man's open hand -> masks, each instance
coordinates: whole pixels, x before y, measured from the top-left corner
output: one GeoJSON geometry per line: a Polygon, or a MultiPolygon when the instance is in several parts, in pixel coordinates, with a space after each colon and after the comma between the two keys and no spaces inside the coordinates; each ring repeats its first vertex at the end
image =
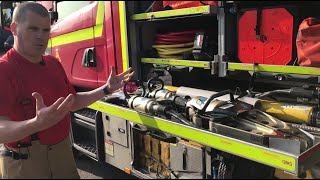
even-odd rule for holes
{"type": "Polygon", "coordinates": [[[111,93],[123,87],[123,86],[126,82],[130,81],[134,74],[134,70],[133,72],[131,66],[127,71],[123,72],[122,73],[117,75],[115,72],[115,68],[113,67],[112,66],[111,72],[109,76],[107,81],[106,86],[111,93]]]}
{"type": "Polygon", "coordinates": [[[31,94],[36,100],[36,115],[35,122],[36,126],[40,129],[38,131],[46,129],[56,124],[62,120],[70,110],[74,102],[74,95],[70,94],[65,98],[61,97],[55,102],[52,105],[48,106],[45,105],[42,97],[39,93],[35,92],[31,94]]]}

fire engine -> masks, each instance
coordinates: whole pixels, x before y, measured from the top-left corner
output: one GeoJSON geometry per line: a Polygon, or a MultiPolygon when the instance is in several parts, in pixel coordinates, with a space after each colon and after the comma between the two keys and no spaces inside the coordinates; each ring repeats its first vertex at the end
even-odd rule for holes
{"type": "MultiPolygon", "coordinates": [[[[296,40],[299,35],[299,24],[308,17],[317,17],[319,2],[268,1],[110,1],[38,1],[48,9],[52,23],[49,43],[46,53],[53,55],[61,62],[70,81],[78,92],[98,88],[106,82],[111,66],[115,66],[118,74],[132,66],[136,73],[133,81],[124,85],[123,90],[106,97],[77,112],[72,112],[71,129],[72,141],[75,152],[80,152],[97,161],[110,164],[128,173],[141,178],[209,178],[319,178],[320,170],[319,118],[320,95],[318,81],[320,71],[318,67],[300,65],[297,51],[296,40]]],[[[18,1],[5,1],[1,3],[1,16],[6,8],[13,8],[18,1]]],[[[0,22],[5,26],[3,17],[0,22]]]]}

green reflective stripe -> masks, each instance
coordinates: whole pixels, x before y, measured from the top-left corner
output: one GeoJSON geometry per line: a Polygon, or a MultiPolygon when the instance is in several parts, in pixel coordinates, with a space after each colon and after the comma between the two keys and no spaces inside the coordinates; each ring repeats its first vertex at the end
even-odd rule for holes
{"type": "Polygon", "coordinates": [[[141,124],[164,131],[177,136],[181,137],[218,149],[263,163],[278,168],[285,170],[289,172],[296,173],[297,162],[297,158],[290,156],[286,154],[275,151],[269,150],[265,148],[261,147],[253,146],[249,144],[242,143],[236,140],[225,138],[215,134],[195,129],[191,127],[183,126],[173,122],[167,121],[161,119],[156,117],[152,117],[140,114],[132,110],[127,110],[124,108],[111,105],[98,101],[88,107],[96,110],[113,115],[130,121],[141,124]]]}
{"type": "Polygon", "coordinates": [[[188,8],[179,9],[175,10],[170,10],[154,12],[137,14],[131,16],[131,19],[134,20],[145,20],[153,18],[162,18],[178,16],[187,15],[205,14],[209,14],[210,12],[210,7],[208,4],[207,6],[203,6],[188,8]]]}
{"type": "Polygon", "coordinates": [[[167,65],[182,66],[192,67],[203,68],[210,68],[210,62],[206,61],[198,61],[182,60],[170,59],[152,58],[142,58],[141,61],[142,63],[159,64],[167,65]]]}
{"type": "Polygon", "coordinates": [[[51,39],[52,43],[52,47],[58,46],[62,45],[76,42],[86,40],[93,39],[93,27],[77,31],[70,33],[65,34],[55,37],[51,39]]]}
{"type": "Polygon", "coordinates": [[[293,66],[273,65],[261,65],[261,64],[254,67],[254,65],[253,64],[241,63],[228,63],[228,69],[229,71],[240,70],[247,71],[266,72],[285,73],[292,74],[311,75],[320,75],[320,68],[311,67],[293,66]]]}
{"type": "Polygon", "coordinates": [[[128,57],[127,37],[127,28],[126,23],[125,6],[125,1],[119,1],[119,10],[120,28],[120,33],[121,43],[122,57],[123,71],[125,71],[129,68],[128,57]]]}
{"type": "Polygon", "coordinates": [[[53,47],[71,43],[79,42],[80,41],[92,39],[101,37],[102,36],[104,20],[104,16],[105,6],[104,7],[105,2],[103,1],[98,1],[97,13],[95,25],[96,26],[84,29],[83,29],[65,34],[60,35],[52,38],[49,40],[53,43],[51,44],[48,43],[48,47],[53,47]]]}
{"type": "Polygon", "coordinates": [[[98,38],[102,36],[103,24],[99,24],[99,25],[94,26],[95,34],[94,32],[95,38],[98,38]]]}
{"type": "Polygon", "coordinates": [[[49,39],[48,42],[47,48],[51,48],[52,47],[51,43],[51,39],[49,39]]]}
{"type": "Polygon", "coordinates": [[[105,2],[104,1],[100,1],[99,0],[97,9],[96,24],[94,28],[95,30],[95,35],[96,39],[97,37],[101,37],[102,35],[103,25],[104,19],[105,9],[105,5],[104,7],[105,2]]]}
{"type": "Polygon", "coordinates": [[[103,1],[98,1],[97,13],[96,20],[96,25],[101,24],[103,24],[104,19],[105,5],[104,7],[105,2],[103,1]]]}

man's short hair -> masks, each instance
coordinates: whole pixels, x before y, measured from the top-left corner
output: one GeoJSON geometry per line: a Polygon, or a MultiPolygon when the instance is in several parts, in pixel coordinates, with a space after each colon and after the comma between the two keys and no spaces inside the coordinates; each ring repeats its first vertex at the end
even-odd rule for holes
{"type": "Polygon", "coordinates": [[[34,2],[23,2],[15,7],[13,14],[12,22],[19,23],[25,21],[27,12],[29,11],[34,13],[38,14],[43,17],[49,17],[49,14],[47,9],[42,5],[38,3],[34,2]]]}

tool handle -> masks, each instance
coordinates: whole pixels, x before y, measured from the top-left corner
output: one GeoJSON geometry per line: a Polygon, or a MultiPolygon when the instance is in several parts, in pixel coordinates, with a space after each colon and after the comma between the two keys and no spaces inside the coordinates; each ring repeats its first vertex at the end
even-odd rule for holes
{"type": "Polygon", "coordinates": [[[219,92],[210,96],[208,100],[206,102],[202,109],[201,108],[200,113],[204,113],[206,109],[212,100],[218,97],[228,94],[230,94],[230,101],[233,102],[234,100],[234,95],[232,91],[230,90],[226,90],[219,92]]]}

